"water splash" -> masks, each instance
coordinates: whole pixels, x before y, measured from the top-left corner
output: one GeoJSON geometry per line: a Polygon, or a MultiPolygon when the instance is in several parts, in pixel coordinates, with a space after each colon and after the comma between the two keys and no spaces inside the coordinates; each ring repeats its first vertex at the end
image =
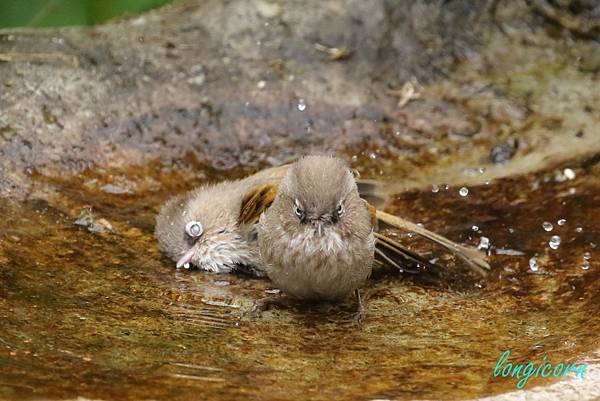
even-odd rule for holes
{"type": "Polygon", "coordinates": [[[529,259],[529,267],[532,272],[537,272],[539,269],[539,265],[537,259],[538,258],[533,257],[529,259]]]}
{"type": "Polygon", "coordinates": [[[568,168],[566,168],[563,170],[563,174],[568,180],[572,180],[576,178],[576,174],[575,173],[572,169],[568,168]]]}
{"type": "Polygon", "coordinates": [[[298,101],[297,105],[297,109],[302,112],[306,110],[307,106],[304,99],[300,98],[298,101]]]}
{"type": "Polygon", "coordinates": [[[478,249],[481,250],[488,250],[490,247],[490,241],[488,237],[482,236],[478,245],[478,249]]]}
{"type": "Polygon", "coordinates": [[[551,249],[552,248],[554,250],[558,249],[561,243],[561,239],[560,236],[556,235],[553,235],[548,243],[551,249]]]}
{"type": "Polygon", "coordinates": [[[585,252],[583,255],[583,261],[581,265],[581,269],[584,270],[588,270],[590,267],[591,252],[585,252]]]}

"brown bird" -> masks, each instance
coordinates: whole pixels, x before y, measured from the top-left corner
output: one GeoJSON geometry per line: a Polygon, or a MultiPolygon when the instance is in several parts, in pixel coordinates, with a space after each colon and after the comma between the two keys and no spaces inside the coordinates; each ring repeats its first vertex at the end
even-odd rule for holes
{"type": "MultiPolygon", "coordinates": [[[[194,267],[214,273],[227,273],[237,269],[245,270],[257,275],[264,275],[258,250],[256,226],[261,215],[273,202],[278,191],[279,184],[290,165],[285,165],[264,170],[243,179],[204,185],[185,194],[176,196],[167,202],[162,208],[156,220],[155,235],[158,240],[160,248],[175,262],[177,267],[189,268],[194,267]]],[[[474,270],[483,274],[489,266],[480,252],[472,248],[464,247],[401,218],[387,214],[368,205],[371,214],[379,223],[386,224],[399,229],[410,231],[441,245],[449,251],[460,257],[474,270]]],[[[431,265],[427,260],[380,233],[375,232],[376,243],[375,256],[377,263],[389,264],[402,270],[399,260],[408,260],[425,265],[431,265]]]]}
{"type": "Polygon", "coordinates": [[[256,237],[255,224],[258,217],[271,203],[277,190],[277,183],[288,166],[267,169],[243,179],[234,181],[225,181],[215,184],[206,184],[184,194],[173,197],[162,208],[156,220],[155,235],[162,250],[175,262],[177,268],[189,268],[194,267],[214,273],[227,273],[239,269],[245,269],[259,276],[264,275],[260,267],[256,237]]]}
{"type": "MultiPolygon", "coordinates": [[[[274,284],[287,295],[299,300],[338,301],[355,291],[359,304],[359,319],[364,313],[358,289],[371,274],[375,249],[375,217],[369,209],[367,202],[360,197],[355,178],[346,163],[340,159],[326,156],[307,156],[292,164],[281,181],[275,198],[271,206],[261,215],[257,230],[261,264],[274,284]]],[[[256,303],[254,311],[258,313],[270,297],[256,303]]]]}

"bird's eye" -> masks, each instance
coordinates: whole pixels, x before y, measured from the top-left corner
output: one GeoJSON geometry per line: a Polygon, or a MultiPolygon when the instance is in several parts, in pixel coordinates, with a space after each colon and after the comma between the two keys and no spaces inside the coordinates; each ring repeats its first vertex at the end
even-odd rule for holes
{"type": "Polygon", "coordinates": [[[203,232],[203,229],[201,223],[197,221],[191,221],[186,224],[185,229],[186,233],[191,237],[195,238],[201,236],[203,232]]]}
{"type": "Polygon", "coordinates": [[[336,213],[338,218],[342,216],[343,215],[345,210],[344,207],[343,203],[340,201],[336,208],[336,213]]]}
{"type": "Polygon", "coordinates": [[[299,219],[303,219],[304,215],[304,211],[299,201],[296,199],[294,203],[294,212],[299,219]]]}

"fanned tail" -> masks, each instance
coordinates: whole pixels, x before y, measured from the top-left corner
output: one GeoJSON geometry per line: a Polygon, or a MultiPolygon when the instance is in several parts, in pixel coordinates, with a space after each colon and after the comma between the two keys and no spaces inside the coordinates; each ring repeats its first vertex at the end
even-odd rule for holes
{"type": "Polygon", "coordinates": [[[416,271],[407,270],[405,267],[399,265],[396,258],[399,257],[410,262],[412,262],[425,267],[435,268],[439,268],[439,267],[418,254],[409,250],[394,240],[380,233],[375,232],[376,244],[376,258],[398,269],[403,272],[407,272],[416,273],[416,271]]]}
{"type": "MultiPolygon", "coordinates": [[[[463,246],[413,223],[401,218],[376,209],[376,216],[377,220],[397,229],[413,232],[416,234],[441,246],[464,261],[472,270],[483,276],[487,275],[487,271],[490,267],[482,252],[474,248],[463,246]]],[[[423,260],[420,256],[403,248],[400,244],[380,234],[377,234],[382,237],[377,237],[379,243],[385,243],[395,247],[395,252],[406,258],[407,257],[412,260],[416,260],[415,256],[423,260]]],[[[427,265],[432,265],[428,261],[427,265]]],[[[421,260],[417,263],[423,263],[421,260]]]]}

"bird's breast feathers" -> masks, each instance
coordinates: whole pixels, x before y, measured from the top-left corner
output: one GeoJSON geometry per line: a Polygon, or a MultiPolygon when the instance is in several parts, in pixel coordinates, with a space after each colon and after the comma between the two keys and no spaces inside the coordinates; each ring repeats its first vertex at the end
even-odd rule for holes
{"type": "Polygon", "coordinates": [[[289,245],[291,249],[300,249],[309,254],[317,252],[334,253],[347,250],[347,246],[342,239],[339,233],[334,230],[329,229],[323,231],[321,235],[318,235],[314,230],[305,230],[289,239],[289,245]]]}

